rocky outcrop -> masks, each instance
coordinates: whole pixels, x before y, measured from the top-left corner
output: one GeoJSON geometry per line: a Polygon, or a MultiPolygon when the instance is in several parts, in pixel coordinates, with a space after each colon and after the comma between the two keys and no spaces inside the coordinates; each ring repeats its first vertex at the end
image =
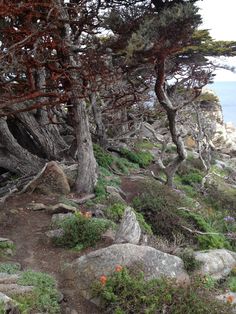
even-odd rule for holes
{"type": "Polygon", "coordinates": [[[125,210],[122,220],[118,229],[115,236],[115,243],[127,243],[138,244],[141,236],[141,229],[138,222],[135,214],[131,207],[127,207],[125,210]]]}
{"type": "Polygon", "coordinates": [[[5,311],[0,313],[19,314],[21,313],[17,304],[17,303],[6,295],[1,292],[0,293],[0,303],[1,307],[0,310],[1,310],[5,311]]]}
{"type": "Polygon", "coordinates": [[[86,298],[91,299],[91,286],[103,275],[108,275],[115,271],[116,265],[126,266],[138,271],[142,270],[144,274],[145,279],[148,280],[155,278],[159,278],[163,276],[177,279],[180,283],[185,283],[189,281],[188,275],[184,269],[183,261],[178,257],[164,253],[148,246],[139,246],[131,244],[115,244],[105,248],[95,251],[94,251],[75,260],[72,264],[68,265],[65,271],[65,274],[68,280],[74,281],[79,293],[80,293],[86,298]]]}
{"type": "Polygon", "coordinates": [[[236,253],[229,251],[225,249],[217,249],[215,250],[203,251],[195,252],[194,254],[197,261],[201,262],[201,267],[197,274],[199,274],[203,276],[205,275],[209,275],[218,280],[219,279],[226,277],[236,265],[236,253]]]}
{"type": "Polygon", "coordinates": [[[54,161],[49,161],[42,170],[31,182],[27,184],[23,190],[25,192],[32,192],[36,191],[46,195],[56,194],[65,195],[69,194],[70,190],[70,187],[66,176],[62,169],[58,163],[54,161]]]}

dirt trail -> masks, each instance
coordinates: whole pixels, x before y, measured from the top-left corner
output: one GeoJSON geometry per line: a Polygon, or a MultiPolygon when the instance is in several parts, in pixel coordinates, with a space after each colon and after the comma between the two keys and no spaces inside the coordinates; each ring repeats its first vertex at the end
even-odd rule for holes
{"type": "Polygon", "coordinates": [[[74,287],[70,286],[63,276],[63,268],[65,264],[77,258],[81,255],[80,253],[56,247],[49,241],[46,240],[45,232],[49,230],[51,222],[51,215],[44,211],[34,212],[26,206],[33,201],[48,204],[56,203],[55,199],[46,198],[41,196],[32,196],[22,195],[10,199],[0,210],[0,237],[6,237],[13,241],[16,246],[15,256],[8,258],[8,261],[20,263],[23,269],[31,269],[36,271],[40,271],[48,273],[54,276],[58,283],[59,289],[62,293],[65,301],[62,302],[62,312],[67,314],[74,313],[68,308],[76,310],[78,314],[101,314],[96,307],[81,297],[78,296],[74,287]]]}

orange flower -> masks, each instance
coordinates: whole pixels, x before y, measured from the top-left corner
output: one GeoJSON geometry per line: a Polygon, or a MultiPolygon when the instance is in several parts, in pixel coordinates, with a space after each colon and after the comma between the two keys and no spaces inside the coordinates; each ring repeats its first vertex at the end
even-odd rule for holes
{"type": "Polygon", "coordinates": [[[229,296],[228,295],[226,299],[228,303],[232,303],[234,300],[234,296],[230,295],[229,296]]]}
{"type": "Polygon", "coordinates": [[[83,215],[83,216],[87,218],[91,218],[92,216],[92,215],[91,211],[86,211],[88,212],[84,212],[83,215]]]}
{"type": "Polygon", "coordinates": [[[100,281],[103,286],[105,286],[105,285],[107,281],[107,277],[103,275],[100,277],[100,281]]]}
{"type": "Polygon", "coordinates": [[[115,269],[116,272],[120,272],[123,268],[122,266],[118,265],[117,265],[115,269]]]}

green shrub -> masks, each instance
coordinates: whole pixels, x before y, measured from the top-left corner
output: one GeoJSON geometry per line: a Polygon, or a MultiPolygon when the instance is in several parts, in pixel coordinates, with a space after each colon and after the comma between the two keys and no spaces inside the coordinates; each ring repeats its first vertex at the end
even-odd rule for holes
{"type": "Polygon", "coordinates": [[[228,283],[228,288],[231,290],[229,291],[236,292],[236,277],[235,276],[231,276],[233,277],[230,277],[228,283]]]}
{"type": "MultiPolygon", "coordinates": [[[[128,206],[125,204],[119,203],[115,203],[109,206],[105,209],[105,213],[106,217],[116,223],[120,222],[121,218],[122,219],[125,209],[128,206]]],[[[148,234],[152,234],[152,230],[150,225],[146,222],[142,214],[134,210],[136,217],[142,231],[148,234]]]]}
{"type": "Polygon", "coordinates": [[[140,151],[134,152],[124,148],[120,150],[121,155],[130,161],[137,164],[141,167],[144,168],[150,165],[153,160],[153,157],[151,153],[149,152],[140,151]]]}
{"type": "Polygon", "coordinates": [[[1,263],[0,266],[0,273],[14,274],[18,272],[19,272],[20,268],[20,265],[19,264],[9,263],[1,263]]]}
{"type": "Polygon", "coordinates": [[[126,205],[121,203],[115,203],[109,206],[105,209],[105,213],[106,217],[116,223],[117,223],[121,220],[124,213],[124,212],[126,205]]]}
{"type": "Polygon", "coordinates": [[[112,155],[106,152],[102,147],[97,144],[94,144],[93,147],[94,155],[97,162],[99,166],[106,168],[109,168],[111,165],[113,161],[113,159],[112,155]]]}
{"type": "Polygon", "coordinates": [[[66,247],[71,248],[83,249],[88,247],[93,246],[101,239],[101,235],[110,227],[114,226],[111,221],[104,219],[92,218],[88,218],[84,216],[80,213],[76,213],[71,217],[67,218],[59,223],[59,228],[60,227],[64,230],[64,234],[62,238],[55,239],[55,244],[66,247]]]}
{"type": "Polygon", "coordinates": [[[221,248],[225,247],[226,248],[231,249],[231,246],[229,242],[228,242],[223,234],[217,234],[218,230],[216,230],[211,226],[209,222],[206,221],[202,214],[192,211],[179,210],[179,212],[181,216],[194,222],[196,227],[198,230],[210,234],[197,235],[197,239],[200,247],[202,249],[221,248]]]}
{"type": "Polygon", "coordinates": [[[170,240],[174,240],[174,234],[180,233],[182,234],[186,233],[181,226],[186,225],[185,221],[178,213],[177,208],[184,205],[183,200],[180,195],[170,189],[166,186],[161,184],[156,181],[150,180],[140,185],[142,192],[139,196],[133,199],[133,205],[134,209],[141,213],[144,217],[145,221],[151,226],[153,233],[166,238],[170,240]]]}
{"type": "Polygon", "coordinates": [[[191,272],[195,271],[199,269],[201,265],[201,262],[195,259],[194,252],[192,249],[188,248],[186,248],[180,253],[179,257],[183,260],[184,264],[184,266],[187,272],[191,272]]]}
{"type": "Polygon", "coordinates": [[[230,305],[221,303],[211,296],[209,292],[200,281],[194,282],[187,287],[183,287],[177,286],[175,282],[162,279],[157,280],[145,281],[142,273],[136,274],[130,274],[132,273],[125,268],[118,272],[115,272],[108,277],[105,284],[98,282],[93,285],[92,289],[94,297],[99,297],[104,311],[104,313],[119,314],[155,314],[159,313],[174,314],[181,314],[185,313],[200,314],[206,313],[215,314],[227,314],[232,313],[230,305]]]}
{"type": "Polygon", "coordinates": [[[23,296],[20,295],[13,298],[19,303],[21,312],[26,314],[29,313],[38,312],[52,314],[60,313],[60,308],[58,303],[59,297],[58,292],[56,288],[56,283],[54,279],[50,276],[44,273],[37,272],[31,271],[27,271],[23,273],[18,281],[18,284],[28,286],[34,286],[34,289],[31,295],[23,296]]]}
{"type": "Polygon", "coordinates": [[[187,174],[183,175],[182,174],[181,180],[183,184],[193,186],[196,184],[200,184],[202,182],[203,176],[203,175],[199,170],[195,169],[193,170],[187,174]]]}

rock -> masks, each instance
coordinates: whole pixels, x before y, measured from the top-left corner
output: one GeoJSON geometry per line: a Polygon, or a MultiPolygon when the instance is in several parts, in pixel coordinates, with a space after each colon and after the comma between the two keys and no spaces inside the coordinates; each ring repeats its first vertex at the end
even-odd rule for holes
{"type": "Polygon", "coordinates": [[[62,228],[58,228],[60,229],[51,230],[47,232],[46,231],[46,236],[51,239],[58,238],[62,238],[64,235],[64,230],[62,228]]]}
{"type": "Polygon", "coordinates": [[[19,275],[15,274],[0,273],[0,284],[16,284],[20,277],[19,275]]]}
{"type": "Polygon", "coordinates": [[[115,231],[112,229],[110,228],[108,229],[103,233],[101,237],[103,241],[107,242],[108,243],[113,243],[115,239],[115,231]]]}
{"type": "Polygon", "coordinates": [[[0,304],[2,305],[4,312],[4,313],[15,314],[19,314],[21,313],[15,301],[10,298],[1,292],[0,293],[0,304]]]}
{"type": "Polygon", "coordinates": [[[141,236],[141,229],[138,222],[135,214],[131,207],[127,207],[125,210],[122,220],[118,229],[115,236],[115,243],[125,243],[138,244],[141,236]]]}
{"type": "Polygon", "coordinates": [[[51,222],[52,220],[52,225],[56,226],[59,223],[68,218],[73,217],[73,214],[71,213],[61,213],[57,214],[54,214],[52,217],[51,222]]]}
{"type": "Polygon", "coordinates": [[[200,270],[196,272],[202,276],[206,275],[209,275],[218,280],[227,276],[236,265],[236,260],[234,256],[235,253],[229,251],[224,249],[216,249],[202,252],[204,251],[199,251],[194,253],[195,258],[202,263],[200,270]]]}
{"type": "Polygon", "coordinates": [[[68,182],[71,187],[73,187],[76,181],[76,180],[78,173],[78,164],[73,164],[69,166],[66,165],[62,165],[63,170],[67,178],[68,182]]]}
{"type": "Polygon", "coordinates": [[[58,203],[58,204],[51,206],[48,208],[49,211],[54,214],[61,213],[69,213],[69,212],[73,213],[79,210],[76,207],[69,205],[61,203],[58,203]]]}
{"type": "Polygon", "coordinates": [[[33,292],[34,287],[32,286],[23,286],[15,283],[12,283],[8,284],[0,284],[0,291],[5,294],[9,296],[22,295],[28,294],[33,292]]]}
{"type": "Polygon", "coordinates": [[[112,194],[116,193],[120,194],[121,197],[124,198],[126,197],[125,193],[118,187],[111,186],[107,186],[106,189],[107,193],[112,194]]]}
{"type": "Polygon", "coordinates": [[[66,195],[70,193],[70,187],[66,176],[62,169],[57,162],[53,161],[49,161],[45,166],[39,174],[29,183],[27,185],[23,190],[25,192],[32,192],[36,191],[41,193],[47,195],[55,194],[66,195]]]}
{"type": "Polygon", "coordinates": [[[164,276],[177,279],[178,283],[188,283],[189,279],[188,275],[184,269],[183,261],[178,257],[164,253],[148,246],[141,246],[130,244],[115,244],[108,247],[94,251],[75,260],[72,264],[67,265],[65,272],[66,279],[74,281],[78,290],[84,297],[89,299],[91,297],[90,290],[93,283],[103,275],[108,275],[115,271],[116,265],[131,267],[138,270],[139,269],[143,271],[145,280],[148,280],[164,276]]]}

